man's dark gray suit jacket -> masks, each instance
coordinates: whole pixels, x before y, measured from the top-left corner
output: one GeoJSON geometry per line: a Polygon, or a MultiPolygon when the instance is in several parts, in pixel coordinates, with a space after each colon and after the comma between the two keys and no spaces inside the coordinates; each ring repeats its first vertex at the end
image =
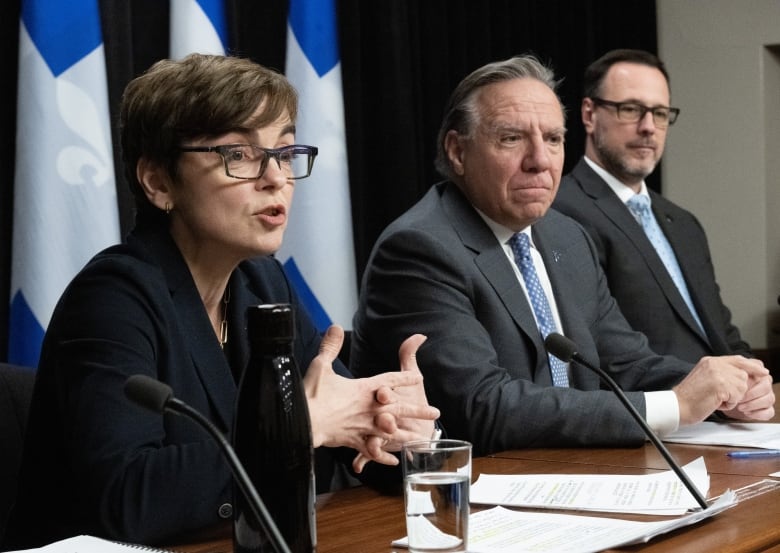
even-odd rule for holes
{"type": "MultiPolygon", "coordinates": [[[[385,230],[376,243],[363,278],[359,307],[353,322],[351,359],[363,376],[376,372],[396,358],[397,345],[410,333],[422,333],[429,337],[417,354],[430,403],[438,407],[449,437],[470,440],[476,455],[513,448],[541,446],[619,446],[642,443],[642,431],[610,391],[600,390],[599,378],[586,369],[574,366],[570,372],[571,388],[552,388],[546,353],[530,307],[508,259],[493,233],[453,183],[438,183],[420,201],[385,230]]],[[[605,368],[624,389],[641,414],[646,411],[642,391],[668,389],[686,375],[691,365],[675,359],[656,355],[648,348],[646,338],[629,327],[611,296],[593,244],[581,225],[552,209],[532,227],[534,240],[544,259],[556,298],[564,334],[576,342],[583,357],[605,368]]]]}
{"type": "Polygon", "coordinates": [[[706,334],[700,330],[668,272],[641,227],[624,204],[600,176],[582,159],[570,174],[564,177],[553,207],[577,220],[586,228],[594,242],[611,291],[626,318],[632,327],[646,334],[651,348],[655,351],[695,362],[705,355],[742,354],[752,358],[751,350],[731,321],[731,313],[723,303],[715,277],[706,235],[699,221],[691,214],[653,191],[649,191],[654,214],[674,251],[706,334]]]}

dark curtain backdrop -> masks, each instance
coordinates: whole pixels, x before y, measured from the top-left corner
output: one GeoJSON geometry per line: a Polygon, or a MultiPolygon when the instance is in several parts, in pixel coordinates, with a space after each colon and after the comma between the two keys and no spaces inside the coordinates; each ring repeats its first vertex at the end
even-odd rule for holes
{"type": "MultiPolygon", "coordinates": [[[[446,98],[460,79],[481,64],[529,51],[551,65],[563,80],[560,93],[569,114],[565,172],[570,169],[583,152],[583,131],[578,117],[582,74],[585,66],[610,48],[631,47],[657,51],[655,1],[649,0],[373,0],[337,0],[357,274],[362,274],[370,249],[381,230],[422,195],[438,177],[433,168],[435,139],[446,98]]],[[[128,80],[168,53],[168,3],[164,0],[100,0],[113,121],[121,92],[128,80]]],[[[0,38],[5,61],[5,82],[0,95],[0,278],[0,359],[6,359],[12,237],[13,193],[20,0],[6,0],[0,38]]],[[[287,2],[283,0],[228,0],[232,52],[283,72],[285,58],[287,2]]],[[[118,197],[123,234],[130,228],[133,216],[130,198],[121,168],[116,166],[118,197]]],[[[660,188],[657,179],[649,185],[660,188]]]]}

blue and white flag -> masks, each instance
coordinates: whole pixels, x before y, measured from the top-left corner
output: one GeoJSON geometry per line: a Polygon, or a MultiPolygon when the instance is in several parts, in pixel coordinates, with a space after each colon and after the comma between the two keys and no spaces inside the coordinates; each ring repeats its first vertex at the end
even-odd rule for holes
{"type": "Polygon", "coordinates": [[[289,223],[281,250],[277,254],[307,309],[320,330],[324,330],[333,322],[350,329],[357,301],[357,291],[344,120],[344,112],[336,17],[335,0],[291,0],[289,4],[286,75],[299,92],[300,104],[295,142],[319,147],[319,152],[311,177],[295,183],[295,193],[289,223]]]}
{"type": "Polygon", "coordinates": [[[98,0],[23,0],[21,8],[13,233],[9,351],[9,362],[37,367],[42,338],[58,298],[77,271],[98,251],[120,240],[119,223],[110,129],[105,60],[99,13],[98,0]]]}
{"type": "Polygon", "coordinates": [[[191,53],[214,54],[220,54],[224,55],[227,49],[227,29],[226,16],[223,0],[170,0],[170,58],[175,59],[180,59],[191,53]]]}

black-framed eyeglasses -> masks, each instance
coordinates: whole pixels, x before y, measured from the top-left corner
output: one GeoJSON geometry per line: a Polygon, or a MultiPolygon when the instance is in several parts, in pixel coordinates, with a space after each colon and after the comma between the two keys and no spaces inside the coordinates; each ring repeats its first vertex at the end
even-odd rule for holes
{"type": "Polygon", "coordinates": [[[214,152],[219,154],[223,159],[225,169],[227,176],[239,179],[258,179],[262,177],[268,165],[269,159],[274,159],[280,169],[289,180],[302,179],[310,176],[314,161],[318,153],[318,147],[303,145],[292,145],[274,149],[265,148],[252,144],[228,144],[215,146],[185,147],[178,148],[182,152],[214,152]]]}
{"type": "Polygon", "coordinates": [[[619,121],[634,123],[643,119],[648,112],[652,112],[653,121],[656,127],[665,128],[673,124],[676,120],[680,112],[680,108],[659,106],[655,107],[648,107],[635,102],[615,102],[596,97],[591,98],[595,105],[615,108],[619,121]]]}

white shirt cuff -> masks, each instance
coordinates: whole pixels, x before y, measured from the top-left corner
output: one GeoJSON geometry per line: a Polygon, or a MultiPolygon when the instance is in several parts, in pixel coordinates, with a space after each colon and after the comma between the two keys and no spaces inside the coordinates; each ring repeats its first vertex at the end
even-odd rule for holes
{"type": "Polygon", "coordinates": [[[664,436],[675,432],[679,426],[679,404],[675,393],[670,390],[662,391],[645,392],[646,410],[646,420],[651,429],[659,436],[664,436]]]}

